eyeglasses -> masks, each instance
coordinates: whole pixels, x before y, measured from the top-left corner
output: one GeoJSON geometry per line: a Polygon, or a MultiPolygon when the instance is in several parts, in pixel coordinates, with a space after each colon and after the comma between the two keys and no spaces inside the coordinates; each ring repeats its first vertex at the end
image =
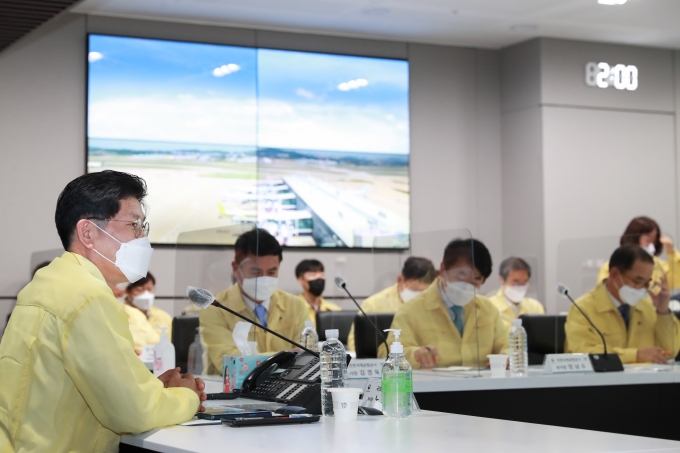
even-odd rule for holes
{"type": "Polygon", "coordinates": [[[150,226],[148,222],[143,222],[140,218],[134,221],[114,219],[94,218],[89,218],[89,220],[98,220],[107,222],[108,221],[115,221],[127,223],[133,228],[136,238],[140,238],[143,234],[144,236],[148,236],[150,231],[150,226]]]}

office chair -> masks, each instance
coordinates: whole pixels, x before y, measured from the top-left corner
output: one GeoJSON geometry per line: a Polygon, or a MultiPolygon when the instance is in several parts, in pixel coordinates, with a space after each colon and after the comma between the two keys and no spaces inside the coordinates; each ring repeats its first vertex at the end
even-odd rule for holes
{"type": "Polygon", "coordinates": [[[356,311],[327,311],[325,312],[316,312],[316,329],[319,336],[319,341],[326,341],[325,330],[332,329],[339,329],[339,340],[346,346],[351,327],[356,311]]]}
{"type": "Polygon", "coordinates": [[[564,346],[566,337],[565,330],[566,315],[524,315],[519,316],[527,333],[527,344],[529,365],[543,365],[545,354],[560,353],[564,353],[564,346]]]}
{"type": "MultiPolygon", "coordinates": [[[[368,318],[372,321],[381,332],[385,329],[390,328],[394,317],[394,313],[368,313],[364,317],[361,313],[357,313],[354,319],[355,332],[354,330],[355,340],[356,358],[377,358],[378,347],[383,341],[372,325],[368,318]]],[[[384,331],[385,337],[388,335],[384,331]]]]}

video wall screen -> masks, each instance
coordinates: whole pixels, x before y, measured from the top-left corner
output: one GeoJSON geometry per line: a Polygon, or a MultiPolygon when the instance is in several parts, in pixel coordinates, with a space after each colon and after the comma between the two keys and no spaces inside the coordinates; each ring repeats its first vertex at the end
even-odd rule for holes
{"type": "Polygon", "coordinates": [[[255,222],[276,236],[282,245],[298,247],[408,248],[410,184],[409,177],[409,98],[408,61],[137,38],[91,34],[89,40],[87,155],[88,173],[111,169],[137,174],[147,180],[151,243],[176,244],[181,233],[255,222]]]}

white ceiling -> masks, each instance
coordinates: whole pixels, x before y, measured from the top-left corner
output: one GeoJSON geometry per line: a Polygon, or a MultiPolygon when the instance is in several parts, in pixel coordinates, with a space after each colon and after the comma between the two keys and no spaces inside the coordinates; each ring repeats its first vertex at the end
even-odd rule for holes
{"type": "Polygon", "coordinates": [[[630,0],[622,6],[606,6],[598,4],[596,0],[85,0],[71,10],[80,13],[245,27],[393,40],[491,48],[500,48],[535,37],[552,37],[680,49],[680,0],[630,0]]]}

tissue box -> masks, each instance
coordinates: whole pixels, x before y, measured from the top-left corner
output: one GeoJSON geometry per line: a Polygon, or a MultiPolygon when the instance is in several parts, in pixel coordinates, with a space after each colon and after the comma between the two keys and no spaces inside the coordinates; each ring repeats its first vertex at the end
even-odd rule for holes
{"type": "Polygon", "coordinates": [[[237,356],[228,356],[226,355],[222,357],[223,381],[223,393],[231,393],[236,389],[240,389],[244,380],[250,373],[254,369],[270,356],[265,355],[237,356]]]}

